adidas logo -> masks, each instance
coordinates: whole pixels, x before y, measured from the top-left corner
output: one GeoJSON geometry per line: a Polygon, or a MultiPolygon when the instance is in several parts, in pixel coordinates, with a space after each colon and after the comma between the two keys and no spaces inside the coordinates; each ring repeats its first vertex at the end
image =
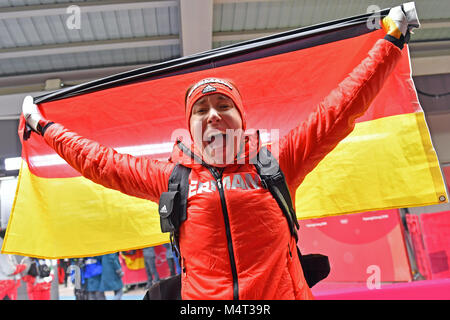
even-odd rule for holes
{"type": "Polygon", "coordinates": [[[160,213],[167,213],[167,209],[165,204],[160,210],[160,213]]]}
{"type": "Polygon", "coordinates": [[[211,92],[216,91],[216,88],[212,87],[214,86],[208,85],[202,90],[203,95],[204,94],[211,92]]]}

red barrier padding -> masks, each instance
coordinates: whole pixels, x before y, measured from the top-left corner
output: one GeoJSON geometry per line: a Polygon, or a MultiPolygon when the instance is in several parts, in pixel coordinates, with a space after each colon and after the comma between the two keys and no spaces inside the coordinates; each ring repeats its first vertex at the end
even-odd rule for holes
{"type": "Polygon", "coordinates": [[[426,279],[431,279],[431,275],[430,266],[428,255],[424,246],[423,239],[419,217],[418,215],[410,214],[406,214],[406,220],[408,228],[412,243],[415,259],[418,269],[419,273],[426,279]]]}
{"type": "Polygon", "coordinates": [[[439,279],[450,278],[450,231],[450,211],[444,211],[444,212],[421,214],[420,219],[425,247],[428,254],[431,273],[431,279],[439,279]]]}

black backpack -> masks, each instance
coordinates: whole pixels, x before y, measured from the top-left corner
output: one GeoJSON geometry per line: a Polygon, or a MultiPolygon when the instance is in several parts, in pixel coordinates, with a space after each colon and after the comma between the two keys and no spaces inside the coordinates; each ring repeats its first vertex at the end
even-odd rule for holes
{"type": "MultiPolygon", "coordinates": [[[[160,222],[162,232],[170,232],[170,240],[175,253],[179,258],[178,231],[181,223],[186,220],[186,213],[189,184],[189,176],[191,169],[180,164],[177,164],[171,174],[168,185],[168,191],[163,193],[160,198],[159,206],[160,222]]],[[[268,189],[276,200],[287,220],[291,234],[298,240],[297,230],[299,226],[288,188],[286,182],[285,177],[276,160],[267,148],[262,147],[255,158],[251,161],[255,166],[260,177],[262,186],[266,189],[268,189]]],[[[302,267],[307,284],[310,288],[327,277],[330,271],[329,261],[327,256],[319,254],[314,254],[302,255],[297,245],[297,251],[302,267]]],[[[156,284],[148,291],[144,299],[159,300],[181,299],[181,280],[179,274],[156,284]]],[[[196,160],[208,167],[208,165],[203,162],[194,155],[188,148],[178,141],[179,148],[196,160]]]]}

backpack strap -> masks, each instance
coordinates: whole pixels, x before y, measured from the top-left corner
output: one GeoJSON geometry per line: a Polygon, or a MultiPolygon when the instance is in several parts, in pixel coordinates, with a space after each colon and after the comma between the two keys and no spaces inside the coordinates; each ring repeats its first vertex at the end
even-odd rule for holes
{"type": "Polygon", "coordinates": [[[174,225],[177,230],[182,222],[186,220],[187,202],[188,193],[189,187],[189,177],[191,170],[191,168],[182,165],[178,163],[174,168],[169,179],[169,191],[180,191],[180,205],[181,205],[179,218],[177,223],[174,225]]]}
{"type": "Polygon", "coordinates": [[[170,232],[170,240],[172,247],[172,249],[179,258],[179,251],[178,239],[179,235],[179,228],[182,222],[186,220],[187,214],[187,201],[189,185],[189,177],[191,170],[191,168],[186,167],[178,163],[175,166],[169,178],[168,187],[168,191],[161,194],[159,205],[160,223],[162,232],[170,232]]]}
{"type": "Polygon", "coordinates": [[[288,187],[286,183],[286,180],[284,175],[280,168],[278,163],[271,153],[266,147],[262,147],[258,153],[254,164],[261,179],[261,183],[264,188],[269,190],[281,209],[287,220],[291,234],[295,237],[296,241],[298,241],[298,237],[297,230],[299,226],[288,187]]]}

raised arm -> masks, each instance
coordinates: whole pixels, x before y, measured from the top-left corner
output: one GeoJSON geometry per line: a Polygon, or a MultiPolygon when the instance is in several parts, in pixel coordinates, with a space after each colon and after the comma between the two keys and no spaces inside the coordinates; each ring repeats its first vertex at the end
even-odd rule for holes
{"type": "Polygon", "coordinates": [[[120,154],[112,148],[104,146],[97,142],[82,137],[68,130],[59,124],[53,123],[43,118],[33,101],[31,96],[24,98],[23,109],[25,118],[32,129],[41,134],[48,145],[52,147],[65,161],[86,178],[106,187],[117,190],[129,195],[158,202],[161,193],[167,190],[168,179],[173,168],[174,164],[141,157],[136,157],[126,154],[120,154]]]}
{"type": "Polygon", "coordinates": [[[280,141],[279,154],[280,167],[285,174],[289,187],[295,190],[300,184],[308,173],[315,168],[320,161],[343,139],[354,129],[356,119],[362,116],[378,93],[400,59],[405,36],[410,26],[418,27],[418,21],[413,4],[412,9],[407,6],[407,15],[404,14],[401,7],[393,8],[382,24],[387,33],[386,37],[377,41],[364,60],[318,105],[316,111],[311,114],[307,120],[292,130],[280,141]]]}

